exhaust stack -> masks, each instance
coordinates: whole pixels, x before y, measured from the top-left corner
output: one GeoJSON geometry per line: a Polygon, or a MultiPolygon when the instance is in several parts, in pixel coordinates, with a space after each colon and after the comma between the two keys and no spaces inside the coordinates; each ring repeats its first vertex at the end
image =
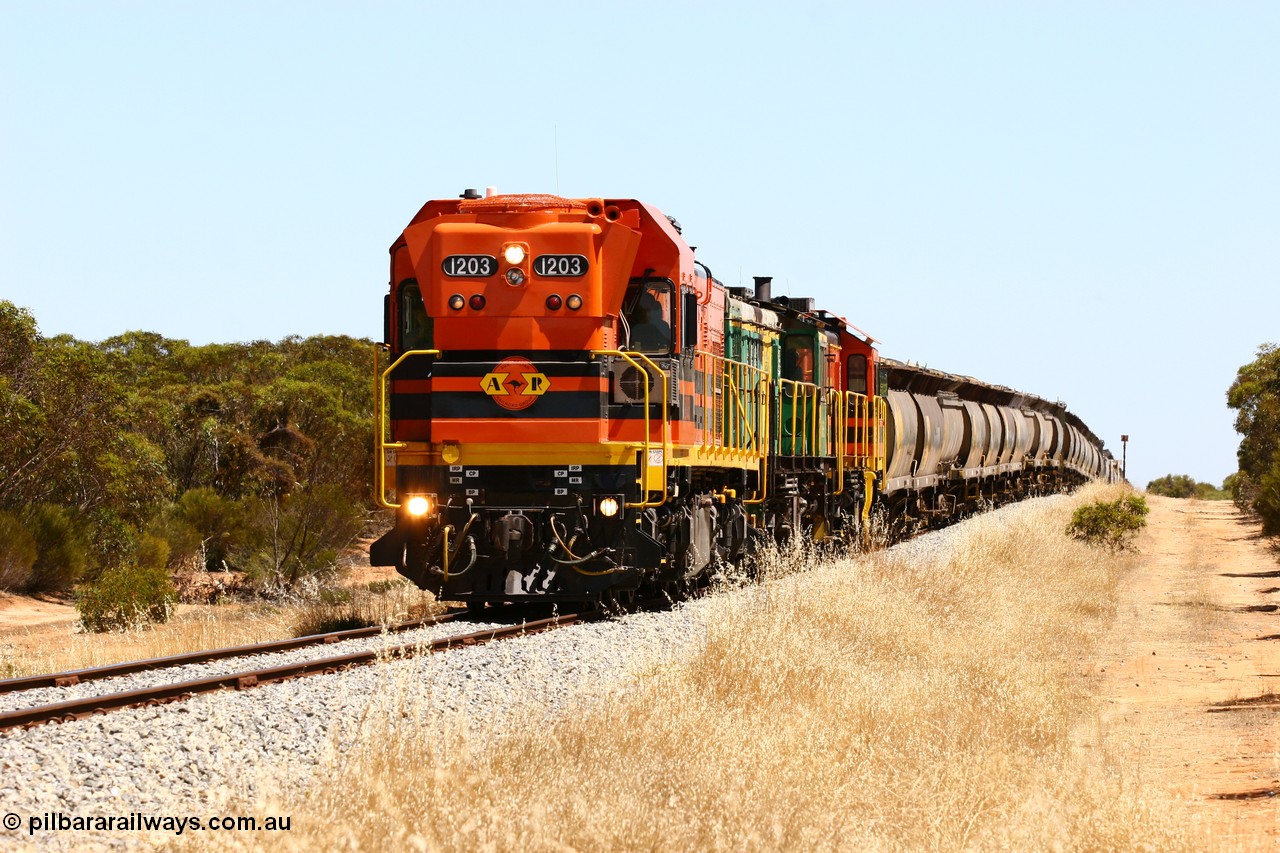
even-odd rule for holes
{"type": "Polygon", "coordinates": [[[753,276],[755,287],[755,299],[760,302],[772,302],[771,288],[772,276],[753,276]]]}

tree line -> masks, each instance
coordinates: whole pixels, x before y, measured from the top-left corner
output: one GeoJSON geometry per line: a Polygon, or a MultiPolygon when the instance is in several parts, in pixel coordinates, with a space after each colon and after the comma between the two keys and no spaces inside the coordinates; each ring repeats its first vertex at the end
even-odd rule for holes
{"type": "Polygon", "coordinates": [[[65,335],[44,337],[30,311],[0,300],[0,590],[64,590],[119,566],[182,567],[238,570],[261,585],[287,585],[332,566],[337,553],[357,537],[371,517],[372,421],[371,341],[341,336],[288,337],[283,340],[197,346],[149,332],[129,332],[94,344],[65,335]]]}
{"type": "Polygon", "coordinates": [[[1280,348],[1272,342],[1260,346],[1255,360],[1241,367],[1227,393],[1228,406],[1236,411],[1235,428],[1242,436],[1238,454],[1239,472],[1227,481],[1234,501],[1244,510],[1254,513],[1261,519],[1264,533],[1268,535],[1280,535],[1280,348]]]}
{"type": "Polygon", "coordinates": [[[1177,475],[1169,474],[1151,481],[1147,485],[1145,490],[1152,494],[1182,499],[1195,498],[1202,500],[1223,500],[1231,498],[1230,488],[1234,475],[1228,476],[1221,489],[1207,482],[1198,482],[1189,475],[1181,474],[1177,475]]]}
{"type": "MultiPolygon", "coordinates": [[[[231,569],[264,586],[290,584],[331,567],[338,552],[354,540],[373,517],[371,341],[343,336],[288,337],[281,341],[199,345],[135,330],[94,344],[65,335],[43,337],[30,311],[0,299],[0,590],[59,591],[118,567],[231,569]]],[[[1241,508],[1259,516],[1268,535],[1280,535],[1280,346],[1264,343],[1254,361],[1241,367],[1226,396],[1242,438],[1238,453],[1239,469],[1222,486],[1241,508]]],[[[1148,483],[1148,491],[1178,497],[1220,498],[1224,492],[1185,475],[1168,475],[1148,483]]]]}

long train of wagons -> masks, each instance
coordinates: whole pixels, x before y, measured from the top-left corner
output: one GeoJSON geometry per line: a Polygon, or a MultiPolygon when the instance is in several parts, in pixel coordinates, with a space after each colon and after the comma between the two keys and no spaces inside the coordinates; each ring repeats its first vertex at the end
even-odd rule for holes
{"type": "Polygon", "coordinates": [[[472,605],[526,599],[593,601],[697,582],[722,561],[741,561],[766,542],[797,536],[838,545],[860,541],[878,512],[896,529],[936,525],[991,504],[1061,490],[1094,478],[1120,479],[1119,466],[1085,424],[1061,404],[982,382],[879,357],[872,338],[808,298],[772,296],[770,278],[756,278],[754,289],[725,286],[696,258],[674,219],[635,199],[570,199],[549,195],[488,195],[467,191],[460,199],[428,201],[391,247],[391,288],[384,300],[384,343],[377,360],[376,497],[395,512],[395,526],[369,548],[372,565],[393,566],[420,587],[472,605]]]}

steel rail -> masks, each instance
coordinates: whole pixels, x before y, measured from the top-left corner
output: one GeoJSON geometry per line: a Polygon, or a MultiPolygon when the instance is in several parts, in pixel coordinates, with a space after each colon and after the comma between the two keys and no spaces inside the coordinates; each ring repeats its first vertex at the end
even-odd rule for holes
{"type": "Polygon", "coordinates": [[[459,647],[470,646],[605,618],[609,615],[600,610],[581,614],[567,614],[519,624],[442,638],[425,643],[403,645],[212,677],[44,705],[0,713],[0,730],[33,726],[51,722],[68,722],[124,708],[155,705],[190,698],[196,694],[214,692],[225,689],[244,689],[302,676],[333,673],[345,668],[371,664],[381,660],[410,658],[422,652],[436,653],[459,647]]]}
{"type": "Polygon", "coordinates": [[[469,614],[459,610],[425,618],[391,625],[349,629],[282,640],[200,651],[157,658],[123,662],[78,670],[0,680],[0,694],[40,688],[73,686],[80,683],[117,677],[125,675],[223,659],[281,652],[313,645],[328,644],[380,635],[384,630],[389,633],[398,633],[426,626],[451,622],[469,614]]]}

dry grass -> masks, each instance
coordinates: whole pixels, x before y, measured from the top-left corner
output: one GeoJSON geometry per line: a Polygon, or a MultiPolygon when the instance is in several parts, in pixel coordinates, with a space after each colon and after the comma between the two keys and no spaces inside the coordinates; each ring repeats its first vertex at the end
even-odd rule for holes
{"type": "Polygon", "coordinates": [[[1114,613],[1116,578],[1125,561],[1068,539],[1063,531],[1078,500],[1112,499],[1094,487],[1072,501],[1043,502],[966,525],[951,555],[908,561],[894,551],[799,572],[783,558],[761,586],[713,602],[704,645],[690,659],[650,667],[629,688],[551,720],[534,708],[503,718],[477,732],[461,719],[422,719],[410,692],[374,699],[349,748],[339,749],[288,807],[267,804],[244,813],[293,814],[289,836],[224,835],[204,843],[253,848],[265,842],[294,849],[543,850],[1100,850],[1189,849],[1191,845],[1165,800],[1153,799],[1134,776],[1107,763],[1105,751],[1085,752],[1072,747],[1072,730],[1095,725],[1089,682],[1076,665],[1078,655],[1096,643],[1114,613]]]}
{"type": "Polygon", "coordinates": [[[370,626],[426,616],[445,609],[433,597],[404,582],[385,586],[332,590],[309,589],[271,601],[180,606],[178,613],[167,623],[118,632],[96,634],[78,632],[74,626],[59,625],[7,631],[0,639],[0,678],[51,673],[210,649],[284,639],[330,629],[331,624],[346,628],[359,621],[370,626]]]}

